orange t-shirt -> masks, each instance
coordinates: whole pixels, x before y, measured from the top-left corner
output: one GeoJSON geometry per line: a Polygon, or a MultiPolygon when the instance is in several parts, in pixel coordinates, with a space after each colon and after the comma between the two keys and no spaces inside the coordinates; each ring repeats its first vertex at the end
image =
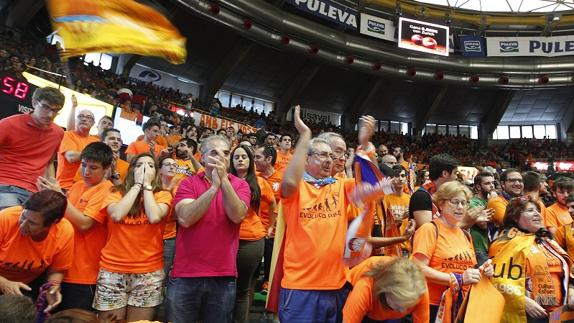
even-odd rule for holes
{"type": "MultiPolygon", "coordinates": [[[[558,302],[556,304],[563,304],[563,293],[562,288],[564,273],[564,269],[562,265],[562,261],[553,253],[546,248],[541,246],[536,249],[544,254],[546,260],[548,273],[550,274],[550,278],[554,287],[554,296],[558,302]]],[[[527,277],[533,276],[536,272],[540,270],[537,266],[540,262],[535,262],[531,263],[529,257],[526,257],[526,269],[527,277]]],[[[550,312],[559,307],[560,305],[553,306],[547,305],[543,306],[546,310],[550,312]]],[[[536,288],[532,288],[530,297],[534,299],[539,296],[536,292],[536,288]]]]}
{"type": "MultiPolygon", "coordinates": [[[[473,245],[470,236],[467,237],[463,230],[457,227],[452,228],[446,225],[439,219],[423,224],[415,233],[413,243],[413,256],[420,254],[425,256],[429,261],[429,267],[444,273],[453,273],[462,274],[467,268],[471,268],[477,263],[473,245]]],[[[437,284],[427,280],[427,284],[429,291],[431,305],[439,305],[442,294],[447,288],[447,286],[437,284]]]]}
{"type": "Polygon", "coordinates": [[[12,281],[22,282],[27,284],[31,282],[42,274],[45,270],[49,268],[53,271],[65,271],[72,266],[74,247],[74,230],[71,223],[68,220],[64,219],[50,227],[47,237],[42,241],[34,241],[28,236],[23,236],[19,230],[19,219],[20,215],[23,210],[23,206],[14,206],[0,211],[0,276],[12,281]]]}
{"type": "Polygon", "coordinates": [[[259,217],[262,223],[266,230],[269,229],[271,222],[271,218],[269,208],[276,200],[275,197],[275,193],[271,185],[267,180],[260,176],[256,176],[261,190],[261,199],[259,213],[259,217]]]}
{"type": "MultiPolygon", "coordinates": [[[[409,204],[411,195],[404,193],[400,195],[396,194],[386,194],[383,199],[384,210],[387,215],[392,215],[395,221],[397,228],[393,235],[385,235],[386,232],[392,232],[386,229],[386,222],[382,229],[384,237],[398,237],[402,235],[408,225],[409,219],[409,204]]],[[[394,249],[411,250],[411,245],[409,240],[402,243],[381,248],[384,250],[394,249]]],[[[395,255],[399,256],[402,255],[402,251],[395,255]]],[[[385,253],[385,255],[391,255],[386,253],[385,253]]]]}
{"type": "Polygon", "coordinates": [[[494,215],[492,216],[492,220],[496,225],[501,226],[502,226],[503,221],[506,210],[506,206],[508,205],[508,201],[503,197],[501,196],[497,196],[497,197],[490,199],[487,204],[487,208],[493,209],[494,211],[494,215]]]}
{"type": "MultiPolygon", "coordinates": [[[[109,180],[104,180],[100,183],[92,187],[86,187],[83,181],[77,182],[72,186],[68,193],[68,204],[69,202],[86,216],[91,218],[94,222],[91,228],[83,233],[79,230],[75,230],[74,239],[75,248],[73,265],[67,272],[64,278],[64,282],[78,284],[96,284],[97,277],[99,270],[99,263],[102,249],[106,242],[107,236],[107,232],[105,224],[105,214],[100,212],[102,204],[109,193],[113,185],[109,180]]],[[[70,216],[66,212],[66,217],[70,216]]]]}
{"type": "Polygon", "coordinates": [[[185,178],[189,176],[191,176],[199,172],[202,169],[195,169],[191,160],[173,159],[176,161],[177,165],[176,171],[176,175],[175,177],[177,181],[180,181],[185,178]]]}
{"type": "Polygon", "coordinates": [[[557,202],[546,208],[546,214],[545,223],[546,227],[553,227],[558,229],[565,225],[570,224],[573,222],[572,218],[568,211],[568,208],[557,202]]]}
{"type": "Polygon", "coordinates": [[[162,146],[167,147],[168,145],[167,137],[162,135],[158,135],[155,140],[156,143],[162,146]]]}
{"type": "MultiPolygon", "coordinates": [[[[127,215],[119,222],[113,222],[110,217],[107,222],[108,235],[106,244],[102,250],[100,265],[103,269],[113,272],[122,273],[132,273],[136,274],[147,273],[159,270],[163,268],[163,235],[165,224],[165,218],[157,224],[150,224],[142,206],[140,214],[134,217],[127,215]]],[[[110,204],[119,202],[123,197],[120,192],[111,192],[102,205],[102,212],[108,215],[107,208],[110,204]]],[[[157,204],[163,203],[171,207],[172,196],[169,191],[160,191],[153,194],[157,204]]]]}
{"type": "Polygon", "coordinates": [[[372,320],[382,321],[402,318],[412,312],[413,323],[424,323],[429,322],[429,296],[428,291],[422,296],[417,304],[403,312],[397,312],[383,305],[374,294],[374,282],[372,277],[363,276],[365,273],[371,270],[377,265],[391,261],[393,257],[381,256],[383,257],[370,257],[352,269],[349,276],[353,288],[347,299],[343,309],[343,321],[346,323],[361,323],[366,316],[372,320]]]}
{"type": "Polygon", "coordinates": [[[167,142],[167,145],[165,146],[173,146],[177,144],[182,138],[182,136],[178,134],[172,134],[174,135],[169,135],[166,137],[165,138],[167,142]]]}
{"type": "Polygon", "coordinates": [[[271,186],[272,190],[273,190],[276,202],[279,203],[280,201],[280,197],[279,193],[280,185],[282,181],[283,177],[283,173],[279,172],[275,170],[272,174],[268,177],[263,176],[261,172],[257,172],[257,176],[264,178],[271,186]]]}
{"type": "Polygon", "coordinates": [[[309,290],[333,290],[341,288],[345,284],[346,278],[345,273],[346,269],[342,260],[345,246],[345,237],[350,217],[346,211],[349,204],[348,196],[355,186],[354,180],[337,180],[335,183],[319,187],[307,183],[302,180],[297,191],[291,196],[287,198],[282,198],[283,214],[286,223],[284,257],[284,274],[281,284],[283,288],[309,290]]]}
{"type": "Polygon", "coordinates": [[[277,150],[277,156],[276,161],[274,166],[275,170],[279,172],[283,172],[286,169],[289,162],[292,159],[293,155],[289,150],[286,154],[281,151],[282,150],[277,150]]]}
{"type": "Polygon", "coordinates": [[[74,178],[80,166],[80,161],[69,163],[65,157],[65,153],[69,151],[75,151],[80,152],[90,143],[99,141],[97,137],[91,136],[81,136],[77,131],[66,131],[63,138],[58,151],[58,165],[56,173],[56,177],[61,187],[68,190],[72,185],[74,181],[74,178]]]}
{"type": "MultiPolygon", "coordinates": [[[[150,151],[150,145],[143,140],[139,141],[135,141],[131,143],[130,143],[125,152],[127,154],[131,154],[136,155],[144,153],[149,153],[150,151]]],[[[165,147],[166,146],[158,145],[160,144],[155,144],[154,151],[154,155],[157,157],[165,147]]]]}
{"type": "MultiPolygon", "coordinates": [[[[116,162],[115,170],[119,173],[120,177],[120,181],[123,182],[125,179],[130,164],[123,160],[118,158],[116,162]]],[[[81,167],[79,167],[74,178],[74,183],[82,180],[81,171],[81,167]]]]}
{"type": "MultiPolygon", "coordinates": [[[[163,237],[164,240],[175,238],[177,233],[177,227],[176,220],[173,213],[175,213],[174,208],[170,208],[170,212],[166,215],[166,222],[163,237]]],[[[178,188],[180,183],[181,183],[181,179],[180,179],[175,182],[175,184],[170,190],[172,197],[175,197],[178,188]]]]}
{"type": "MultiPolygon", "coordinates": [[[[250,205],[246,218],[241,222],[239,236],[240,240],[255,241],[259,240],[265,237],[267,233],[266,226],[264,225],[260,216],[264,208],[267,213],[271,201],[274,197],[270,184],[260,177],[257,178],[261,193],[259,213],[258,215],[250,205]]],[[[266,216],[269,220],[269,215],[266,216]]]]}

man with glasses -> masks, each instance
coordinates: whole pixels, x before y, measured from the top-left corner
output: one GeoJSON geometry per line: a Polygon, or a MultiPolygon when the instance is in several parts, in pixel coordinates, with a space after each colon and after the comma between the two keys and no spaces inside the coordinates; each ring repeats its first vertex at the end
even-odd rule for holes
{"type": "MultiPolygon", "coordinates": [[[[335,145],[322,137],[311,139],[311,130],[300,118],[300,105],[294,108],[294,125],[300,135],[293,157],[287,167],[281,184],[280,193],[286,227],[284,239],[283,268],[284,275],[281,284],[279,307],[279,318],[281,322],[308,322],[310,317],[317,322],[338,322],[342,320],[341,311],[349,291],[346,284],[345,267],[342,261],[345,245],[345,236],[349,221],[354,217],[347,211],[350,203],[349,194],[354,187],[354,180],[334,177],[332,169],[341,158],[344,166],[345,144],[341,138],[331,135],[331,139],[338,143],[335,145]]],[[[372,134],[375,120],[365,116],[367,122],[363,122],[361,126],[370,129],[360,129],[360,142],[368,141],[372,134]]]]}
{"type": "Polygon", "coordinates": [[[331,151],[330,155],[332,160],[332,167],[331,176],[339,178],[346,178],[345,168],[346,158],[345,154],[347,149],[346,143],[344,139],[340,134],[332,132],[324,132],[317,137],[323,139],[329,143],[331,151]]]}
{"type": "Polygon", "coordinates": [[[515,169],[508,169],[501,173],[500,179],[501,185],[503,190],[500,195],[488,201],[487,208],[495,210],[491,220],[497,225],[501,227],[506,210],[506,207],[511,198],[522,196],[524,188],[523,179],[521,173],[515,169]]]}
{"type": "Polygon", "coordinates": [[[83,109],[79,111],[76,117],[75,128],[73,131],[66,131],[63,138],[58,151],[58,165],[56,173],[56,178],[58,181],[61,188],[65,191],[71,188],[76,174],[80,166],[80,156],[83,149],[90,143],[99,141],[97,137],[93,136],[90,136],[90,130],[95,123],[94,115],[91,111],[83,109]]]}
{"type": "Polygon", "coordinates": [[[19,205],[26,201],[31,194],[38,191],[36,184],[37,176],[54,177],[54,170],[52,160],[64,135],[64,131],[52,122],[64,105],[65,97],[59,90],[49,87],[35,89],[32,99],[34,110],[31,114],[23,114],[11,116],[0,121],[0,210],[12,206],[19,205]],[[13,167],[18,166],[17,172],[13,167]]]}

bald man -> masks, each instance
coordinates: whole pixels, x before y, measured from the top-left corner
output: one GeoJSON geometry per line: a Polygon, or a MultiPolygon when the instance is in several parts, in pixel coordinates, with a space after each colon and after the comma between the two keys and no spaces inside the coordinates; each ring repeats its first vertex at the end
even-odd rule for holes
{"type": "Polygon", "coordinates": [[[94,114],[88,110],[80,110],[76,116],[75,121],[75,129],[72,131],[66,131],[63,138],[58,151],[58,165],[56,173],[56,178],[58,181],[61,188],[67,191],[73,184],[75,175],[80,165],[80,156],[81,152],[88,144],[99,141],[98,137],[90,136],[89,132],[95,122],[94,114]]]}

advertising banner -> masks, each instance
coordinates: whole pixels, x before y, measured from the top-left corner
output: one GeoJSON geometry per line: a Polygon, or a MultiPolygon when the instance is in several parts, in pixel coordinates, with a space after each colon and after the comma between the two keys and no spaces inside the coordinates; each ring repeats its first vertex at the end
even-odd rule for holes
{"type": "Polygon", "coordinates": [[[174,75],[167,73],[138,64],[135,64],[130,71],[129,77],[137,79],[146,82],[151,82],[155,85],[166,88],[178,89],[182,93],[191,93],[196,98],[199,94],[200,89],[198,84],[174,75]]]}
{"type": "Polygon", "coordinates": [[[487,50],[487,56],[539,56],[548,57],[574,55],[574,38],[571,36],[557,36],[553,37],[490,37],[486,38],[487,50]]]}
{"type": "Polygon", "coordinates": [[[399,47],[437,55],[448,56],[449,52],[449,27],[401,17],[399,20],[399,37],[398,45],[399,47]]]}
{"type": "Polygon", "coordinates": [[[354,30],[358,29],[357,23],[358,19],[358,15],[357,11],[332,1],[328,0],[288,0],[287,2],[294,6],[298,9],[309,13],[321,18],[354,30]]]}
{"type": "Polygon", "coordinates": [[[396,29],[392,21],[371,15],[367,14],[361,13],[360,18],[360,33],[366,35],[385,40],[397,42],[396,41],[395,33],[396,29]]]}
{"type": "Polygon", "coordinates": [[[479,36],[460,36],[460,46],[463,53],[463,56],[468,57],[482,57],[486,56],[484,38],[479,36]]]}

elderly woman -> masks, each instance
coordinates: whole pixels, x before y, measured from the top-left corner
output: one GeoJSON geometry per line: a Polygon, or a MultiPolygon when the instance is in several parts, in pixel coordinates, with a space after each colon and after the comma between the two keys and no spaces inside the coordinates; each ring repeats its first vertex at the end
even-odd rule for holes
{"type": "Polygon", "coordinates": [[[343,322],[348,323],[366,323],[389,322],[403,318],[412,313],[412,323],[424,323],[429,322],[429,296],[424,277],[418,267],[409,259],[384,256],[377,256],[369,258],[351,270],[348,277],[353,287],[346,301],[343,311],[343,322]]]}
{"type": "Polygon", "coordinates": [[[463,294],[459,291],[467,292],[469,285],[476,284],[481,278],[481,270],[488,276],[492,275],[492,268],[489,263],[475,270],[477,262],[470,234],[460,227],[467,212],[469,200],[473,195],[467,187],[455,180],[441,185],[438,190],[433,196],[433,202],[440,208],[440,216],[431,222],[422,225],[415,233],[413,243],[413,260],[421,269],[426,279],[430,297],[430,322],[434,322],[442,299],[448,299],[445,291],[452,293],[454,303],[450,313],[441,313],[441,317],[445,315],[453,319],[457,316],[456,305],[462,301],[463,294]]]}
{"type": "Polygon", "coordinates": [[[548,314],[555,309],[567,303],[574,304],[574,295],[573,286],[568,284],[571,277],[571,260],[563,249],[553,240],[549,231],[545,228],[540,212],[539,204],[529,197],[520,197],[511,199],[507,207],[503,221],[504,229],[500,237],[493,242],[489,250],[489,256],[493,257],[494,273],[491,280],[506,299],[502,322],[548,322],[548,314]]]}
{"type": "Polygon", "coordinates": [[[74,230],[71,223],[63,219],[67,204],[66,196],[52,190],[45,190],[33,194],[22,206],[14,206],[0,211],[0,294],[9,295],[20,295],[24,294],[37,295],[38,291],[32,289],[29,285],[36,280],[47,270],[48,274],[47,279],[49,286],[49,291],[47,295],[48,306],[45,311],[50,311],[61,302],[60,285],[66,270],[72,266],[74,238],[74,230]]]}

